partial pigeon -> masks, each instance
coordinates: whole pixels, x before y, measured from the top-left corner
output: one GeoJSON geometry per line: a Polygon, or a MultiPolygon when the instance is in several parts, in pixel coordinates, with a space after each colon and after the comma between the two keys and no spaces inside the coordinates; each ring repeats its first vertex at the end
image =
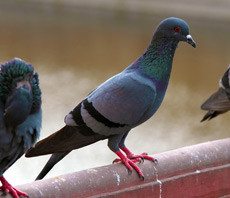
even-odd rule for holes
{"type": "Polygon", "coordinates": [[[208,111],[205,115],[201,121],[202,122],[206,120],[209,120],[217,116],[230,110],[230,65],[227,70],[222,77],[219,82],[219,89],[214,93],[202,104],[201,108],[202,110],[206,110],[208,111]]]}
{"type": "Polygon", "coordinates": [[[149,156],[145,153],[138,155],[133,154],[125,145],[125,140],[131,129],[141,124],[150,118],[158,109],[164,97],[168,84],[170,76],[174,54],[179,41],[184,41],[195,47],[197,46],[189,33],[189,25],[183,20],[178,18],[172,17],[164,20],[159,24],[147,49],[141,56],[120,73],[112,77],[103,83],[94,90],[65,117],[66,126],[55,133],[37,143],[34,147],[29,150],[25,156],[29,157],[54,153],[37,178],[42,179],[57,162],[74,149],[80,148],[104,139],[108,139],[108,147],[119,157],[119,161],[123,163],[129,171],[135,170],[141,178],[145,178],[139,167],[134,163],[142,159],[154,161],[154,158],[149,156]]]}
{"type": "Polygon", "coordinates": [[[0,190],[10,193],[14,198],[18,198],[21,196],[28,196],[27,194],[18,190],[9,184],[2,174],[18,159],[34,144],[40,134],[41,122],[41,92],[39,85],[38,74],[34,70],[33,66],[18,58],[16,58],[0,65],[0,180],[2,184],[0,190]]]}

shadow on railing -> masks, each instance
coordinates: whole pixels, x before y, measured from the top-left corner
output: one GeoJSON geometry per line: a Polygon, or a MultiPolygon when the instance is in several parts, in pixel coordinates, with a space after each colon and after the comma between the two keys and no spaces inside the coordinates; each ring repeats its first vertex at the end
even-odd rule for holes
{"type": "Polygon", "coordinates": [[[145,176],[145,181],[140,180],[134,171],[130,176],[125,167],[120,164],[115,164],[86,170],[69,174],[59,176],[49,179],[42,180],[19,186],[18,188],[28,193],[31,198],[57,198],[106,197],[120,197],[125,198],[129,197],[136,198],[142,197],[143,198],[149,197],[153,198],[157,197],[164,198],[175,198],[203,197],[207,198],[218,197],[230,197],[230,138],[226,139],[199,144],[170,151],[154,155],[158,160],[158,165],[148,161],[139,164],[145,176]]]}

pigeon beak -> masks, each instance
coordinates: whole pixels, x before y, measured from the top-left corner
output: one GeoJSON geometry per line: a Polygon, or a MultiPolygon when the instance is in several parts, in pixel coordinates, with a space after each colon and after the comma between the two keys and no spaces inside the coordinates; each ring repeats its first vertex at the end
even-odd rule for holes
{"type": "Polygon", "coordinates": [[[22,88],[22,87],[27,89],[30,90],[31,90],[31,85],[30,84],[27,80],[24,80],[17,82],[16,89],[18,89],[22,88]]]}
{"type": "Polygon", "coordinates": [[[186,38],[187,39],[186,42],[193,46],[195,48],[196,48],[196,44],[191,35],[187,35],[186,38]]]}

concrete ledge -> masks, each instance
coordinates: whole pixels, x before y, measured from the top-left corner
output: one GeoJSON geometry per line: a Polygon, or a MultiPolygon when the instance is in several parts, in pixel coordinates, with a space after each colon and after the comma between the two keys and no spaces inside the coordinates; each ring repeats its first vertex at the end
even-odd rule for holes
{"type": "Polygon", "coordinates": [[[226,139],[199,144],[170,151],[154,155],[159,160],[157,165],[147,161],[139,165],[145,176],[145,180],[142,182],[134,171],[130,176],[122,164],[115,164],[86,170],[31,183],[19,186],[18,188],[28,193],[31,198],[57,198],[106,197],[120,197],[125,198],[130,197],[134,198],[141,197],[163,197],[171,198],[180,197],[205,197],[209,198],[216,197],[230,197],[230,138],[226,139]]]}

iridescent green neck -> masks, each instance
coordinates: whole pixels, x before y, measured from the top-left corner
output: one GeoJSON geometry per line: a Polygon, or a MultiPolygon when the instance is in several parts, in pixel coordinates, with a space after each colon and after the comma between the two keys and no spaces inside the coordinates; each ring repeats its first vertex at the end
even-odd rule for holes
{"type": "Polygon", "coordinates": [[[142,72],[150,77],[154,78],[156,80],[160,80],[160,81],[164,80],[168,80],[170,76],[172,65],[174,55],[178,42],[174,40],[170,40],[166,38],[161,38],[157,40],[153,38],[153,40],[149,46],[144,54],[137,60],[139,67],[142,71],[142,72]]]}

